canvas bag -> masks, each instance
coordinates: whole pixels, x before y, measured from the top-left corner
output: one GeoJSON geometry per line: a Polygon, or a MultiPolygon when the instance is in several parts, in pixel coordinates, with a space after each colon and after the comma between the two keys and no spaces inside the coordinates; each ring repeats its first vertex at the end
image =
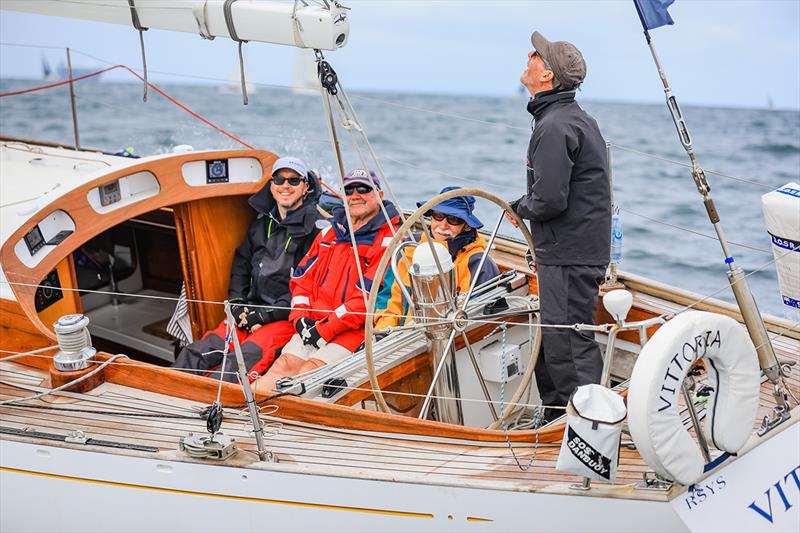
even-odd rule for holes
{"type": "Polygon", "coordinates": [[[617,471],[622,424],[627,412],[623,399],[616,393],[607,388],[597,384],[589,384],[577,388],[571,396],[567,408],[567,421],[556,469],[601,481],[614,482],[617,471]]]}

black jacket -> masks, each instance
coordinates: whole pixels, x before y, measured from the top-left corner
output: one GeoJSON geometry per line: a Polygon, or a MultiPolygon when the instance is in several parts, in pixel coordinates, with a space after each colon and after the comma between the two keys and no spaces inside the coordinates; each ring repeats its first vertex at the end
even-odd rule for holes
{"type": "Polygon", "coordinates": [[[241,299],[248,303],[277,306],[283,309],[270,310],[268,322],[288,319],[291,299],[289,280],[292,270],[306,254],[319,230],[317,221],[323,218],[317,208],[321,187],[315,176],[310,172],[309,192],[300,207],[287,213],[284,219],[280,220],[275,200],[270,190],[269,182],[258,192],[249,198],[249,204],[260,214],[249,228],[247,235],[236,251],[232,266],[229,288],[229,299],[241,299]]]}
{"type": "Polygon", "coordinates": [[[521,218],[530,220],[534,240],[536,261],[544,265],[605,265],[609,263],[611,212],[606,145],[595,120],[584,111],[575,100],[575,91],[548,91],[538,94],[528,103],[528,111],[534,116],[535,124],[528,148],[527,171],[527,194],[511,204],[521,218]]]}

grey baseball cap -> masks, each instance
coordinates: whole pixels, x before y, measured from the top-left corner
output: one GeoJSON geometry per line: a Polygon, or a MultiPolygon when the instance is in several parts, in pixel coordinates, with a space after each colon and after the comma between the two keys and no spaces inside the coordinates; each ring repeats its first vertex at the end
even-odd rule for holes
{"type": "Polygon", "coordinates": [[[587,70],[585,61],[580,51],[571,43],[563,41],[550,42],[536,30],[531,36],[531,41],[535,49],[550,66],[556,79],[566,88],[576,88],[585,80],[587,70]]]}

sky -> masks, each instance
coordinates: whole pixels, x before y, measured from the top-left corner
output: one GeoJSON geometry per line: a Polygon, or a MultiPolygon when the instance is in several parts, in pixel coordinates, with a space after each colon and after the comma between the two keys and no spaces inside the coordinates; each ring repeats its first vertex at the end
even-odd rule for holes
{"type": "MultiPolygon", "coordinates": [[[[597,101],[663,102],[663,90],[631,0],[534,0],[530,1],[466,0],[341,0],[350,9],[350,40],[343,49],[325,54],[348,90],[442,94],[513,95],[519,87],[518,77],[524,68],[532,30],[537,30],[551,40],[568,40],[581,50],[588,64],[588,74],[581,97],[597,101]]],[[[678,0],[669,8],[675,24],[650,31],[674,93],[682,104],[762,108],[771,100],[776,108],[800,110],[800,0],[678,0]]],[[[0,78],[36,78],[41,76],[41,59],[44,54],[53,65],[63,61],[62,51],[16,47],[7,43],[73,48],[112,63],[124,63],[138,70],[141,66],[138,33],[131,27],[4,11],[0,14],[0,78]]],[[[197,35],[150,30],[145,35],[150,79],[155,82],[190,82],[160,72],[229,79],[239,66],[235,43],[223,38],[205,42],[197,35]]],[[[290,86],[296,51],[289,47],[250,42],[246,47],[248,75],[253,82],[290,86]]],[[[99,67],[103,63],[76,55],[73,65],[99,67]]],[[[131,75],[113,73],[106,80],[128,80],[131,75]]]]}

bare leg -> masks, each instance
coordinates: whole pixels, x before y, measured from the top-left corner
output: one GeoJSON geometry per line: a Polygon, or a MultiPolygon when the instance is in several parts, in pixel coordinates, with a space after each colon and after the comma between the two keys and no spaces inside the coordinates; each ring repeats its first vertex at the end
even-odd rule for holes
{"type": "Polygon", "coordinates": [[[293,376],[299,373],[304,366],[310,363],[294,355],[286,353],[279,356],[266,374],[252,384],[254,392],[269,395],[274,394],[275,385],[277,380],[286,376],[293,376]]]}
{"type": "Polygon", "coordinates": [[[311,358],[302,365],[297,373],[302,373],[311,371],[315,369],[326,365],[327,364],[323,361],[315,358],[311,358]]]}

